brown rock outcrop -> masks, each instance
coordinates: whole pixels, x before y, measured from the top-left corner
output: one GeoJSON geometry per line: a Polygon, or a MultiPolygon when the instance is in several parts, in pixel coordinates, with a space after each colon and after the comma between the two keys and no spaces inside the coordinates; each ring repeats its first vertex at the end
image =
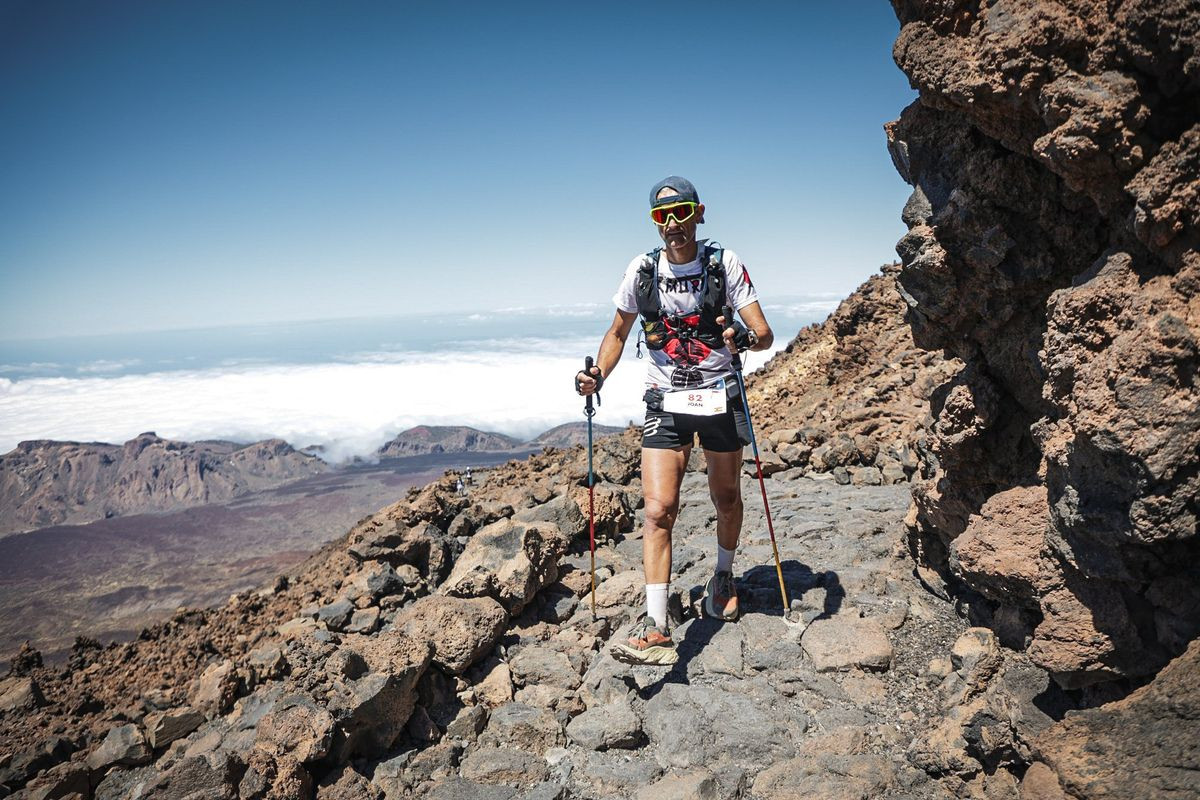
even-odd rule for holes
{"type": "MultiPolygon", "coordinates": [[[[797,466],[824,473],[843,467],[878,469],[878,482],[899,483],[914,476],[932,389],[945,382],[962,365],[916,347],[905,320],[906,305],[896,286],[897,265],[886,265],[850,295],[825,322],[803,328],[785,349],[747,379],[747,390],[760,450],[776,463],[776,467],[797,466]]],[[[863,475],[863,481],[875,483],[875,478],[863,475]]]]}
{"type": "Polygon", "coordinates": [[[915,190],[902,215],[910,230],[897,246],[904,265],[897,277],[916,345],[963,360],[964,370],[932,394],[933,419],[910,518],[910,549],[921,564],[958,577],[996,603],[997,619],[1022,619],[1031,658],[1067,687],[1152,675],[1200,632],[1200,536],[1200,401],[1194,378],[1200,358],[1200,46],[1200,4],[1187,0],[1109,4],[1091,0],[978,4],[893,0],[902,27],[893,55],[921,96],[887,131],[894,164],[915,190]]]}

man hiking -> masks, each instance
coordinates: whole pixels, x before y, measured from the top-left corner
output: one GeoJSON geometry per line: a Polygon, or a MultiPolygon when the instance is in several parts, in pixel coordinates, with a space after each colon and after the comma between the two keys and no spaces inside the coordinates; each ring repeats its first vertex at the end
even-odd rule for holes
{"type": "Polygon", "coordinates": [[[667,607],[671,569],[671,533],[679,511],[679,490],[697,433],[705,453],[710,494],[717,512],[717,564],[705,588],[704,613],[729,622],[738,618],[738,601],[732,569],[744,512],[739,485],[743,446],[750,443],[749,430],[732,365],[732,352],[767,349],[774,340],[745,267],[734,252],[696,237],[697,224],[704,222],[705,209],[692,182],[674,175],[657,183],[650,192],[650,214],[664,245],[632,260],[613,299],[618,311],[590,371],[576,374],[577,391],[586,396],[599,390],[618,362],[637,316],[650,354],[644,399],[647,405],[642,444],[642,478],[645,506],[643,549],[646,607],[630,639],[613,646],[613,657],[632,664],[672,664],[678,657],[668,628],[667,607]],[[723,317],[724,306],[736,308],[745,324],[723,317]]]}

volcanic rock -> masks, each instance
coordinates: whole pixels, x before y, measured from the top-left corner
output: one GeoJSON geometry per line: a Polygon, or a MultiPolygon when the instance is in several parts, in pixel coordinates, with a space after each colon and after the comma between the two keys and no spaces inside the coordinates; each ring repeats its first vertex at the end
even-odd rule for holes
{"type": "Polygon", "coordinates": [[[191,733],[204,721],[203,714],[189,707],[180,707],[175,709],[147,714],[143,722],[148,743],[153,750],[164,748],[174,741],[191,733]]]}
{"type": "MultiPolygon", "coordinates": [[[[1090,799],[1140,796],[1176,800],[1200,796],[1200,697],[1196,677],[1200,672],[1200,639],[1159,673],[1151,683],[1118,702],[1072,714],[1041,734],[1034,743],[1035,756],[1053,771],[1054,777],[1044,774],[1029,781],[1043,786],[1056,784],[1070,796],[1090,799]]],[[[1053,797],[1052,789],[1042,789],[1042,793],[1053,797]]]]}
{"type": "Polygon", "coordinates": [[[112,766],[134,766],[147,763],[151,760],[151,751],[139,727],[133,724],[128,724],[115,727],[110,730],[99,747],[92,751],[87,758],[87,765],[94,772],[102,773],[112,766]]]}
{"type": "Polygon", "coordinates": [[[840,615],[836,618],[815,620],[804,632],[802,646],[819,671],[834,671],[855,667],[871,670],[887,670],[892,663],[893,649],[882,626],[873,619],[840,615]]]}
{"type": "Polygon", "coordinates": [[[453,675],[460,674],[491,650],[504,630],[509,618],[503,607],[490,597],[463,598],[432,595],[421,599],[406,608],[393,624],[395,629],[418,641],[427,641],[433,645],[433,662],[453,675]]]}
{"type": "Polygon", "coordinates": [[[31,711],[40,706],[45,704],[45,700],[37,683],[32,677],[7,677],[0,680],[0,712],[8,712],[31,711]]]}
{"type": "Polygon", "coordinates": [[[557,579],[557,560],[566,549],[566,539],[555,525],[543,522],[525,523],[509,519],[494,523],[474,534],[439,591],[445,594],[461,597],[492,597],[498,600],[510,614],[519,613],[540,588],[557,579]]]}
{"type": "Polygon", "coordinates": [[[1012,615],[1019,608],[1037,625],[1028,653],[1064,686],[1081,687],[1122,678],[1151,676],[1200,632],[1200,582],[1197,578],[1200,477],[1200,399],[1193,384],[1200,344],[1195,298],[1200,287],[1200,234],[1195,200],[1200,179],[1200,74],[1196,67],[1195,31],[1200,28],[1200,9],[1190,0],[1126,3],[1115,9],[1100,2],[994,4],[959,8],[895,0],[902,27],[893,55],[921,96],[887,129],[894,165],[915,190],[902,216],[909,230],[897,247],[904,264],[897,277],[916,345],[963,360],[964,370],[930,395],[932,420],[910,518],[910,550],[925,567],[956,573],[1012,615]]]}

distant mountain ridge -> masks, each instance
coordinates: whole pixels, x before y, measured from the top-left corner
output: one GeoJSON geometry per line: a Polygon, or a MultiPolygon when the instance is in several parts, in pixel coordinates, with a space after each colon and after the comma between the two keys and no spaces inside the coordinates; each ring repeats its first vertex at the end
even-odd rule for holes
{"type": "Polygon", "coordinates": [[[522,443],[519,439],[494,432],[489,432],[466,426],[446,426],[420,425],[404,431],[378,449],[376,453],[382,457],[395,457],[434,453],[446,453],[513,450],[519,449],[522,443]]]}
{"type": "Polygon", "coordinates": [[[221,502],[329,470],[329,465],[314,456],[298,452],[283,439],[269,439],[246,445],[223,441],[182,442],[164,439],[148,431],[120,445],[95,442],[85,443],[38,440],[23,441],[12,451],[0,457],[0,535],[61,524],[80,524],[108,517],[221,502]]]}
{"type": "MultiPolygon", "coordinates": [[[[168,440],[148,431],[121,445],[97,442],[21,441],[14,450],[0,456],[0,536],[62,524],[82,524],[109,517],[142,513],[173,511],[192,506],[220,503],[337,468],[318,458],[319,449],[300,451],[282,439],[270,439],[246,445],[212,440],[189,442],[168,440]]],[[[441,453],[527,451],[548,446],[567,447],[586,442],[586,422],[560,424],[527,442],[506,435],[465,426],[420,425],[402,432],[375,451],[381,459],[441,453]]],[[[621,428],[595,425],[594,437],[620,432],[621,428]]]]}
{"type": "MultiPolygon", "coordinates": [[[[544,432],[527,444],[536,446],[565,448],[578,444],[587,444],[587,421],[577,421],[559,425],[544,432]]],[[[625,429],[621,427],[593,424],[593,438],[621,433],[625,429]]]]}

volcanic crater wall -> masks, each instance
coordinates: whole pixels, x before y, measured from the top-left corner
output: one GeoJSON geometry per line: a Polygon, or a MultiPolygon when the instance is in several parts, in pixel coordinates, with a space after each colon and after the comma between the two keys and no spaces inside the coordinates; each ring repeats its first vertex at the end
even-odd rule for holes
{"type": "Polygon", "coordinates": [[[966,367],[930,399],[933,419],[909,518],[911,550],[920,563],[975,589],[990,601],[993,625],[1008,644],[1024,648],[1066,688],[1153,675],[1200,633],[1200,424],[1196,376],[1200,347],[1200,3],[1194,0],[931,2],[892,0],[902,26],[893,55],[921,96],[886,128],[894,164],[914,190],[902,214],[909,231],[897,245],[903,264],[898,279],[916,345],[962,359],[966,367]]]}

